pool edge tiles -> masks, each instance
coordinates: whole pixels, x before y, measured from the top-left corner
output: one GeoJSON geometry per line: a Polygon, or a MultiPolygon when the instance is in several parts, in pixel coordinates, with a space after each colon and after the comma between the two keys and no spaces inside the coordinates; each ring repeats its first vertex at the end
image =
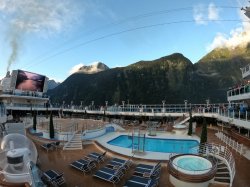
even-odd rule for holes
{"type": "MultiPolygon", "coordinates": [[[[95,139],[97,143],[107,150],[107,151],[111,151],[111,152],[126,156],[134,156],[134,158],[142,159],[147,160],[158,161],[160,160],[165,161],[169,160],[170,153],[153,152],[147,151],[142,154],[134,154],[132,151],[132,149],[120,147],[108,144],[109,141],[121,135],[132,135],[127,132],[111,132],[113,133],[109,133],[95,139]]],[[[191,137],[186,135],[179,135],[177,136],[167,132],[163,132],[165,133],[157,133],[157,138],[162,138],[181,139],[186,139],[195,140],[199,142],[199,137],[194,135],[194,136],[191,137]]],[[[150,136],[145,135],[148,137],[150,136]]]]}
{"type": "MultiPolygon", "coordinates": [[[[145,151],[148,152],[152,152],[171,153],[180,153],[178,154],[190,153],[190,149],[199,145],[199,141],[191,139],[186,139],[160,138],[154,137],[156,138],[149,137],[145,137],[145,151]]],[[[132,149],[132,145],[133,139],[132,141],[132,136],[126,135],[120,135],[108,141],[107,144],[114,145],[114,146],[123,147],[128,149],[132,149]]],[[[140,142],[144,142],[143,137],[140,141],[140,142]]],[[[134,141],[139,141],[137,138],[136,137],[134,141]]]]}

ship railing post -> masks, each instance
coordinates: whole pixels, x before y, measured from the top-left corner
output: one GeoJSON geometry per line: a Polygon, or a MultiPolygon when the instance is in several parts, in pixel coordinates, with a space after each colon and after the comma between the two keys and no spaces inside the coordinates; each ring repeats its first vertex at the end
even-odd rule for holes
{"type": "Polygon", "coordinates": [[[246,122],[247,120],[247,110],[246,112],[246,122]]]}

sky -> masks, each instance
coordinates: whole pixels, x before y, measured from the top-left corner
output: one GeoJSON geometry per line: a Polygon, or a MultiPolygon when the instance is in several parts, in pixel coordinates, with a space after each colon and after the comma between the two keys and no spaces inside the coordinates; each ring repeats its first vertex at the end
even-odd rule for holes
{"type": "Polygon", "coordinates": [[[217,47],[233,47],[244,44],[250,41],[250,21],[239,8],[250,5],[247,0],[216,0],[212,1],[206,0],[178,0],[174,1],[166,0],[52,0],[0,0],[0,78],[4,77],[7,71],[19,69],[41,74],[60,82],[64,81],[69,75],[83,65],[90,65],[97,62],[102,62],[111,68],[118,67],[123,67],[141,60],[153,60],[176,52],[181,53],[195,63],[210,51],[217,47]]]}

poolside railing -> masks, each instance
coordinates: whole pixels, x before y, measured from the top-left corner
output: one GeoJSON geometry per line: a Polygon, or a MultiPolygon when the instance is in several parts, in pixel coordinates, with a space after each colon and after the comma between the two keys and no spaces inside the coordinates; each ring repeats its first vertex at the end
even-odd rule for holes
{"type": "Polygon", "coordinates": [[[243,144],[239,144],[238,142],[234,140],[230,137],[226,136],[225,134],[221,132],[218,132],[215,134],[217,138],[218,138],[233,149],[234,150],[241,155],[242,155],[243,149],[243,144]]]}
{"type": "Polygon", "coordinates": [[[214,156],[223,161],[226,165],[229,171],[230,177],[230,185],[231,187],[235,176],[235,161],[233,155],[230,150],[226,147],[222,145],[218,144],[210,143],[204,143],[206,144],[201,144],[201,145],[191,149],[190,151],[195,154],[197,154],[201,153],[204,155],[210,155],[214,156]]]}

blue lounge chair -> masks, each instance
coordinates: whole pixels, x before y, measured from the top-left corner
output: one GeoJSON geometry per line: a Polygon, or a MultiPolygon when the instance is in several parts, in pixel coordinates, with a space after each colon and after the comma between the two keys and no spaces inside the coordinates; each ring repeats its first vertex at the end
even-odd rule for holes
{"type": "Polygon", "coordinates": [[[60,141],[55,142],[51,143],[52,145],[52,146],[56,148],[56,151],[59,147],[60,149],[60,141]]]}
{"type": "Polygon", "coordinates": [[[124,175],[123,171],[120,169],[117,170],[104,167],[104,168],[99,169],[93,176],[109,182],[112,182],[114,184],[119,182],[121,177],[124,175]]]}
{"type": "Polygon", "coordinates": [[[159,178],[155,179],[150,179],[137,176],[133,176],[129,179],[128,179],[123,187],[155,187],[157,186],[159,182],[159,178]]]}
{"type": "Polygon", "coordinates": [[[107,166],[111,167],[115,169],[116,168],[123,167],[126,171],[132,164],[132,163],[131,159],[127,160],[125,160],[117,158],[114,158],[108,162],[107,165],[107,166]]]}
{"type": "Polygon", "coordinates": [[[103,162],[106,154],[106,151],[102,153],[103,154],[92,152],[94,153],[91,153],[84,157],[90,160],[94,160],[98,163],[103,162]]]}
{"type": "MultiPolygon", "coordinates": [[[[139,165],[139,167],[136,167],[134,171],[134,174],[137,175],[145,177],[150,177],[148,178],[157,177],[159,175],[161,168],[161,164],[160,162],[158,163],[154,166],[153,165],[152,169],[148,169],[151,167],[146,168],[143,168],[142,165],[139,165]]],[[[149,165],[145,166],[147,167],[149,165]]]]}
{"type": "Polygon", "coordinates": [[[41,147],[47,150],[47,153],[48,151],[53,149],[53,147],[52,143],[45,143],[47,144],[42,144],[41,147]]]}
{"type": "Polygon", "coordinates": [[[135,167],[139,168],[142,168],[151,170],[155,167],[161,163],[161,161],[159,162],[155,165],[154,166],[152,165],[143,164],[139,164],[135,167]]]}
{"type": "Polygon", "coordinates": [[[85,174],[87,172],[91,172],[93,169],[94,168],[96,167],[96,163],[95,165],[94,161],[84,160],[85,159],[80,159],[78,160],[73,162],[69,165],[76,169],[81,171],[85,174]]]}
{"type": "Polygon", "coordinates": [[[46,181],[47,182],[48,182],[54,186],[59,186],[65,183],[65,180],[63,176],[63,173],[59,173],[53,170],[49,170],[43,173],[43,177],[46,181]]]}

